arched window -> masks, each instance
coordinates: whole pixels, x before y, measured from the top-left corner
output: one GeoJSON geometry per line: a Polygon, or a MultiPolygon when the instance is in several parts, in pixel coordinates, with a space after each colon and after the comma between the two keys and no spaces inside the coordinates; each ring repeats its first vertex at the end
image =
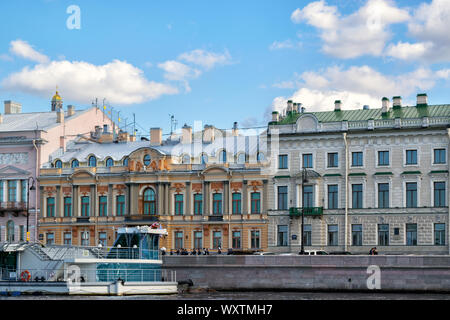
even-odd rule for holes
{"type": "Polygon", "coordinates": [[[184,155],[182,159],[182,163],[185,164],[189,164],[190,162],[190,156],[188,155],[184,155]]]}
{"type": "Polygon", "coordinates": [[[62,161],[61,160],[57,160],[56,162],[55,160],[55,167],[58,168],[62,168],[62,161]]]}
{"type": "Polygon", "coordinates": [[[238,155],[237,162],[239,164],[244,164],[246,159],[246,157],[245,153],[241,153],[238,155]]]}
{"type": "Polygon", "coordinates": [[[143,213],[148,215],[148,214],[152,215],[156,214],[156,201],[155,192],[152,188],[148,188],[144,190],[143,204],[143,208],[144,212],[143,213]]]}
{"type": "Polygon", "coordinates": [[[219,162],[224,163],[226,163],[227,159],[226,151],[224,150],[222,150],[219,154],[219,162]]]}
{"type": "Polygon", "coordinates": [[[143,159],[144,164],[145,166],[149,166],[151,162],[151,158],[149,154],[146,154],[143,159]]]}
{"type": "Polygon", "coordinates": [[[106,163],[106,167],[110,167],[114,166],[114,162],[112,158],[107,158],[106,163]]]}
{"type": "Polygon", "coordinates": [[[208,162],[208,158],[206,154],[202,154],[201,157],[201,164],[206,164],[208,162]]]}
{"type": "Polygon", "coordinates": [[[123,162],[123,166],[128,167],[129,159],[127,156],[126,158],[124,158],[123,162]]]}
{"type": "Polygon", "coordinates": [[[7,242],[14,242],[15,234],[14,227],[15,229],[14,222],[15,221],[10,220],[7,223],[7,242]]]}
{"type": "Polygon", "coordinates": [[[260,162],[265,160],[265,157],[263,153],[259,152],[257,156],[257,161],[260,162]]]}
{"type": "Polygon", "coordinates": [[[71,164],[72,169],[73,168],[75,168],[79,167],[79,161],[75,159],[74,159],[71,164]]]}
{"type": "Polygon", "coordinates": [[[90,156],[88,160],[88,163],[89,167],[96,167],[97,163],[97,160],[95,156],[90,156]]]}

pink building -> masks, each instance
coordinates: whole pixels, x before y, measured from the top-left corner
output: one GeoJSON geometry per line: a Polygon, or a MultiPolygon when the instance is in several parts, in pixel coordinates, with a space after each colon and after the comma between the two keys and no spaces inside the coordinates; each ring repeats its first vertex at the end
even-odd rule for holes
{"type": "Polygon", "coordinates": [[[65,111],[63,107],[63,101],[56,91],[51,102],[51,110],[44,112],[23,113],[21,104],[11,101],[4,101],[4,114],[0,114],[0,242],[21,242],[27,240],[27,227],[29,232],[29,240],[33,242],[37,237],[37,225],[40,209],[40,191],[39,184],[36,178],[42,164],[52,160],[49,156],[65,152],[67,143],[81,134],[88,134],[97,127],[102,127],[106,125],[112,128],[114,123],[97,107],[93,107],[83,110],[76,110],[74,106],[69,105],[65,111]],[[26,209],[29,202],[29,210],[26,209]]]}

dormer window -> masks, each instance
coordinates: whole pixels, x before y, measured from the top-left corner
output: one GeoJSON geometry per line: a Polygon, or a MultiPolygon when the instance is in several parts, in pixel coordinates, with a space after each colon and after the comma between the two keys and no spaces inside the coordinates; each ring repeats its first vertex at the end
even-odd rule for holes
{"type": "Polygon", "coordinates": [[[90,156],[88,160],[88,163],[89,167],[96,167],[97,163],[97,160],[95,156],[90,156]]]}
{"type": "Polygon", "coordinates": [[[57,160],[56,162],[55,160],[55,168],[62,168],[62,161],[61,160],[57,160]]]}
{"type": "Polygon", "coordinates": [[[149,166],[151,162],[151,158],[149,154],[146,154],[143,159],[144,164],[145,166],[149,166]]]}
{"type": "Polygon", "coordinates": [[[208,158],[206,154],[202,154],[201,157],[201,164],[206,164],[208,162],[208,158]]]}
{"type": "Polygon", "coordinates": [[[114,166],[114,162],[112,158],[107,158],[106,163],[106,167],[110,167],[114,166]]]}
{"type": "Polygon", "coordinates": [[[223,149],[219,154],[219,162],[224,163],[226,163],[227,158],[226,153],[225,149],[224,151],[223,149]]]}
{"type": "Polygon", "coordinates": [[[128,167],[129,159],[127,156],[126,158],[124,158],[123,162],[123,166],[128,167]]]}
{"type": "Polygon", "coordinates": [[[182,163],[185,164],[189,164],[190,162],[190,156],[188,155],[184,155],[182,159],[182,163]]]}
{"type": "Polygon", "coordinates": [[[243,153],[242,153],[238,155],[237,162],[239,164],[244,164],[246,159],[246,155],[243,153]]]}
{"type": "Polygon", "coordinates": [[[257,161],[260,162],[265,160],[265,157],[263,153],[259,152],[257,155],[257,161]]]}
{"type": "Polygon", "coordinates": [[[72,169],[73,168],[75,168],[79,167],[79,161],[75,159],[74,159],[71,164],[72,169]]]}

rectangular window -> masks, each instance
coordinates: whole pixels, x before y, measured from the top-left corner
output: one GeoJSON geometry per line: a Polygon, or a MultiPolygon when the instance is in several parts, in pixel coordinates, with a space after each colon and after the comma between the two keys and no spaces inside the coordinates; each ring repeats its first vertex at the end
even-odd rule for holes
{"type": "Polygon", "coordinates": [[[287,210],[288,204],[288,187],[286,186],[279,186],[278,189],[278,210],[287,210]]]}
{"type": "Polygon", "coordinates": [[[389,208],[389,183],[379,183],[378,186],[378,207],[381,208],[389,208]]]}
{"type": "Polygon", "coordinates": [[[17,181],[15,180],[8,180],[8,202],[16,202],[16,189],[17,181]]]}
{"type": "Polygon", "coordinates": [[[253,214],[257,214],[261,213],[261,194],[258,192],[252,192],[251,195],[251,213],[253,214]]]}
{"type": "Polygon", "coordinates": [[[279,155],[279,167],[277,168],[282,169],[288,169],[288,155],[279,155]]]}
{"type": "Polygon", "coordinates": [[[64,232],[63,237],[64,245],[72,245],[72,233],[70,232],[64,232]]]}
{"type": "Polygon", "coordinates": [[[378,245],[383,246],[388,246],[389,244],[389,225],[387,224],[378,224],[378,245]]]}
{"type": "Polygon", "coordinates": [[[98,233],[98,237],[99,245],[100,243],[103,247],[107,246],[107,233],[105,232],[100,232],[98,233]]]}
{"type": "Polygon", "coordinates": [[[64,197],[64,217],[71,217],[72,215],[72,197],[64,197]]]}
{"type": "Polygon", "coordinates": [[[288,246],[288,226],[286,225],[279,225],[278,228],[278,246],[288,246]]]}
{"type": "Polygon", "coordinates": [[[312,232],[312,227],[310,224],[306,224],[304,225],[303,234],[303,238],[304,246],[311,246],[312,232]]]}
{"type": "Polygon", "coordinates": [[[4,202],[4,186],[3,181],[0,180],[0,202],[4,202]]]}
{"type": "Polygon", "coordinates": [[[328,166],[329,168],[334,167],[338,167],[338,153],[328,153],[328,166]]]}
{"type": "Polygon", "coordinates": [[[48,197],[47,200],[47,217],[55,217],[55,198],[53,197],[48,197]]]}
{"type": "Polygon", "coordinates": [[[90,236],[89,231],[82,231],[81,234],[81,246],[90,246],[90,236]]]}
{"type": "Polygon", "coordinates": [[[311,208],[314,206],[313,191],[313,186],[310,186],[306,185],[304,186],[303,187],[303,207],[306,208],[311,208]]]}
{"type": "Polygon", "coordinates": [[[235,214],[241,214],[241,193],[233,193],[232,196],[232,213],[235,214]]]}
{"type": "Polygon", "coordinates": [[[181,231],[175,231],[174,235],[175,241],[175,249],[182,249],[183,247],[183,232],[181,231]]]}
{"type": "Polygon", "coordinates": [[[99,216],[107,216],[107,196],[100,196],[99,199],[99,216]]]}
{"type": "Polygon", "coordinates": [[[302,167],[305,168],[313,168],[313,155],[311,154],[303,154],[302,157],[302,167]]]}
{"type": "Polygon", "coordinates": [[[352,224],[352,245],[355,246],[362,246],[362,225],[360,224],[352,224]]]}
{"type": "Polygon", "coordinates": [[[363,152],[352,152],[352,167],[362,167],[363,165],[363,152]]]}
{"type": "Polygon", "coordinates": [[[389,151],[378,151],[378,165],[381,166],[388,166],[389,164],[389,151]]]}
{"type": "Polygon", "coordinates": [[[252,230],[251,233],[251,248],[254,249],[259,249],[260,247],[260,231],[258,230],[252,230]]]}
{"type": "Polygon", "coordinates": [[[21,201],[23,202],[27,202],[27,180],[21,180],[21,201]]]}
{"type": "Polygon", "coordinates": [[[338,185],[328,185],[328,209],[337,209],[338,207],[338,185]]]}
{"type": "Polygon", "coordinates": [[[222,215],[222,194],[220,193],[217,193],[213,194],[213,215],[222,215]]]}
{"type": "Polygon", "coordinates": [[[199,249],[203,248],[202,240],[203,236],[202,235],[202,231],[194,231],[194,247],[195,249],[199,249]]]}
{"type": "Polygon", "coordinates": [[[446,203],[446,199],[445,194],[446,193],[445,182],[434,182],[434,206],[437,207],[445,207],[446,203]]]}
{"type": "Polygon", "coordinates": [[[49,245],[54,245],[54,233],[47,233],[46,236],[46,244],[49,245]]]}
{"type": "Polygon", "coordinates": [[[125,215],[125,196],[123,195],[120,195],[116,196],[116,214],[117,216],[121,216],[125,215]]]}
{"type": "Polygon", "coordinates": [[[417,183],[415,182],[411,182],[413,183],[406,183],[406,207],[410,208],[414,208],[417,207],[417,183]]]}
{"type": "Polygon", "coordinates": [[[19,228],[19,241],[23,242],[24,240],[25,242],[25,229],[23,225],[20,225],[19,228]]]}
{"type": "Polygon", "coordinates": [[[417,163],[417,150],[406,150],[406,165],[416,165],[417,163]]]}
{"type": "Polygon", "coordinates": [[[232,247],[233,249],[237,249],[241,248],[241,232],[239,231],[233,231],[232,236],[232,247]]]}
{"type": "Polygon", "coordinates": [[[222,235],[221,231],[214,231],[213,234],[213,248],[216,249],[220,247],[222,247],[222,235]]]}
{"type": "Polygon", "coordinates": [[[362,208],[363,192],[363,185],[361,184],[352,184],[352,208],[357,209],[362,208]]]}
{"type": "Polygon", "coordinates": [[[445,164],[446,162],[446,150],[444,149],[434,149],[434,164],[445,164]]]}
{"type": "Polygon", "coordinates": [[[445,224],[443,223],[435,223],[434,226],[434,240],[435,238],[434,244],[437,245],[445,245],[445,224]]]}
{"type": "Polygon", "coordinates": [[[90,214],[90,199],[88,196],[85,196],[81,197],[81,216],[84,217],[88,217],[90,214]]]}
{"type": "Polygon", "coordinates": [[[417,245],[417,224],[413,223],[409,224],[406,224],[406,245],[410,246],[414,246],[417,245]]]}
{"type": "Polygon", "coordinates": [[[203,214],[202,203],[202,194],[194,194],[194,215],[201,215],[203,214]]]}
{"type": "Polygon", "coordinates": [[[174,195],[175,199],[175,215],[183,215],[183,194],[176,194],[174,195]]]}
{"type": "Polygon", "coordinates": [[[331,246],[337,246],[338,244],[338,225],[328,225],[328,245],[331,246]]]}

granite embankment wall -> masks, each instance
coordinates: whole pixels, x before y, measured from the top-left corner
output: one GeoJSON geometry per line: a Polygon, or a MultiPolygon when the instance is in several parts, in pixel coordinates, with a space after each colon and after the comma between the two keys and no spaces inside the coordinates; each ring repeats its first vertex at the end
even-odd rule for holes
{"type": "Polygon", "coordinates": [[[373,287],[376,283],[374,271],[368,271],[368,266],[378,266],[380,271],[380,291],[440,291],[450,292],[450,256],[382,256],[283,256],[221,255],[210,256],[163,256],[163,269],[176,271],[177,281],[192,279],[195,288],[207,288],[217,290],[363,290],[369,290],[368,277],[373,287]]]}

